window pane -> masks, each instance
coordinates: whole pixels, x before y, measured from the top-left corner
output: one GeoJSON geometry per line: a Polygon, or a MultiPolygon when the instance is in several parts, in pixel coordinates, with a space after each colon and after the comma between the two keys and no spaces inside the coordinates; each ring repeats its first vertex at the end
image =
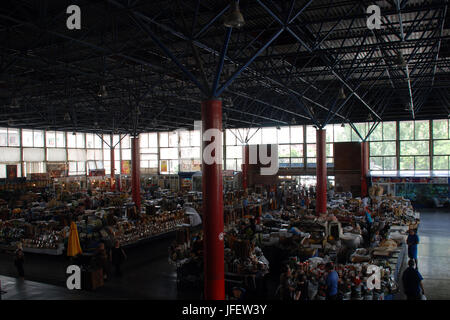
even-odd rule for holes
{"type": "Polygon", "coordinates": [[[278,130],[278,142],[279,144],[284,143],[290,143],[290,127],[288,126],[287,126],[280,127],[280,130],[278,130]]]}
{"type": "Polygon", "coordinates": [[[403,155],[428,155],[429,153],[429,142],[427,141],[401,141],[400,144],[400,154],[403,155]]]}
{"type": "Polygon", "coordinates": [[[227,159],[226,166],[226,170],[230,170],[237,171],[236,166],[236,160],[234,159],[227,159]]]}
{"type": "Polygon", "coordinates": [[[429,121],[416,121],[415,124],[415,138],[416,140],[420,140],[429,139],[429,121]]]}
{"type": "Polygon", "coordinates": [[[0,128],[0,146],[4,146],[4,147],[8,146],[8,129],[6,128],[0,128]]]}
{"type": "Polygon", "coordinates": [[[279,145],[278,148],[278,156],[282,158],[290,157],[290,145],[279,145]]]}
{"type": "Polygon", "coordinates": [[[291,145],[291,149],[290,156],[293,157],[303,157],[303,145],[301,144],[297,144],[295,145],[291,145]]]}
{"type": "Polygon", "coordinates": [[[414,122],[412,121],[404,121],[400,122],[400,140],[414,140],[414,122]]]}
{"type": "Polygon", "coordinates": [[[291,158],[291,167],[304,167],[303,160],[303,158],[291,158]]]}
{"type": "Polygon", "coordinates": [[[383,133],[383,140],[396,140],[396,122],[384,122],[382,123],[383,133]]]}
{"type": "Polygon", "coordinates": [[[383,158],[381,157],[370,157],[370,170],[378,171],[382,171],[383,169],[383,158]]]}
{"type": "Polygon", "coordinates": [[[127,149],[131,148],[131,139],[130,135],[126,135],[124,138],[122,134],[122,136],[121,145],[122,149],[127,149]]]}
{"type": "Polygon", "coordinates": [[[279,159],[279,167],[284,168],[290,167],[290,159],[288,158],[281,158],[283,159],[279,159]]]}
{"type": "Polygon", "coordinates": [[[8,145],[11,147],[20,146],[20,133],[19,129],[15,129],[9,128],[8,131],[8,145]]]}
{"type": "Polygon", "coordinates": [[[55,132],[46,132],[46,147],[51,148],[56,147],[56,137],[55,132]]]}
{"type": "Polygon", "coordinates": [[[397,170],[397,161],[396,157],[384,157],[384,170],[389,170],[394,171],[392,170],[397,170]]]}
{"type": "Polygon", "coordinates": [[[263,128],[262,131],[262,143],[265,144],[276,144],[277,142],[277,129],[273,127],[268,127],[270,128],[263,128]]]}
{"type": "Polygon", "coordinates": [[[345,125],[343,128],[340,124],[336,124],[332,127],[334,127],[334,141],[337,142],[347,142],[351,141],[351,128],[349,125],[345,125]]]}
{"type": "Polygon", "coordinates": [[[371,132],[370,139],[372,141],[382,141],[383,139],[383,132],[382,127],[383,129],[383,124],[381,123],[377,125],[373,123],[369,123],[369,127],[371,130],[373,125],[375,125],[376,126],[372,133],[371,132]]]}
{"type": "Polygon", "coordinates": [[[434,120],[433,123],[433,138],[436,139],[448,139],[449,137],[449,131],[448,120],[434,120]]]}
{"type": "Polygon", "coordinates": [[[309,143],[315,143],[316,141],[316,129],[312,126],[307,126],[306,131],[306,142],[309,143]]]}
{"type": "Polygon", "coordinates": [[[86,148],[94,148],[94,139],[93,134],[88,134],[90,133],[86,134],[86,148]]]}
{"type": "Polygon", "coordinates": [[[449,170],[449,157],[447,156],[437,156],[433,157],[433,170],[449,170]]]}
{"type": "MultiPolygon", "coordinates": [[[[180,142],[180,146],[185,147],[191,146],[190,145],[190,132],[186,130],[187,131],[180,131],[179,134],[180,142]]],[[[182,164],[185,163],[184,161],[182,164]]]]}
{"type": "Polygon", "coordinates": [[[235,134],[236,134],[234,129],[226,129],[226,145],[228,146],[232,146],[236,145],[236,138],[235,134]]]}
{"type": "Polygon", "coordinates": [[[158,134],[156,133],[149,133],[148,136],[148,147],[153,148],[157,148],[158,140],[158,134]]]}
{"type": "Polygon", "coordinates": [[[180,155],[181,159],[200,159],[200,148],[198,147],[188,147],[186,148],[180,148],[180,155]]]}
{"type": "Polygon", "coordinates": [[[35,130],[33,131],[34,137],[34,144],[33,142],[34,147],[43,147],[44,145],[44,132],[39,130],[35,130]]]}
{"type": "Polygon", "coordinates": [[[400,157],[400,170],[414,170],[414,157],[400,157]]]}
{"type": "Polygon", "coordinates": [[[85,148],[85,138],[84,133],[77,133],[76,136],[76,140],[77,148],[85,148]]]}
{"type": "MultiPolygon", "coordinates": [[[[249,142],[247,143],[255,145],[256,144],[261,144],[262,142],[262,130],[257,128],[251,128],[248,134],[249,142]]],[[[237,146],[241,144],[239,140],[239,139],[236,142],[237,146]]],[[[239,135],[237,136],[239,137],[239,135]]]]}
{"type": "Polygon", "coordinates": [[[290,135],[290,142],[293,143],[302,143],[303,141],[303,126],[293,126],[289,129],[291,130],[290,135]]]}
{"type": "Polygon", "coordinates": [[[66,145],[65,136],[65,132],[56,132],[56,146],[59,148],[64,148],[66,145]]]}
{"type": "Polygon", "coordinates": [[[148,146],[148,138],[149,134],[145,133],[139,135],[140,148],[147,148],[148,146]]]}
{"type": "Polygon", "coordinates": [[[327,157],[333,157],[333,145],[332,143],[328,143],[326,146],[326,153],[327,157]]]}
{"type": "Polygon", "coordinates": [[[178,159],[178,149],[176,148],[162,148],[160,149],[161,155],[160,153],[161,159],[178,159]]]}
{"type": "Polygon", "coordinates": [[[227,147],[226,148],[226,154],[227,158],[242,158],[243,151],[242,148],[244,147],[240,146],[229,146],[227,147]]]}
{"type": "Polygon", "coordinates": [[[435,155],[450,155],[450,140],[436,140],[438,141],[434,141],[434,146],[433,151],[435,155]]]}
{"type": "Polygon", "coordinates": [[[163,133],[159,133],[159,147],[168,147],[169,143],[168,145],[168,133],[166,132],[161,132],[163,133]]]}
{"type": "Polygon", "coordinates": [[[396,143],[394,142],[370,142],[370,155],[373,156],[377,156],[396,155],[396,143]]]}
{"type": "Polygon", "coordinates": [[[307,147],[307,157],[316,157],[316,145],[314,144],[308,144],[307,147]]]}
{"type": "Polygon", "coordinates": [[[33,147],[33,131],[31,130],[27,130],[23,129],[22,132],[22,146],[27,147],[33,147]]]}
{"type": "Polygon", "coordinates": [[[429,157],[415,157],[415,170],[430,170],[430,168],[429,157]]]}
{"type": "Polygon", "coordinates": [[[169,147],[178,147],[178,132],[174,131],[176,132],[170,132],[169,135],[169,147]]]}

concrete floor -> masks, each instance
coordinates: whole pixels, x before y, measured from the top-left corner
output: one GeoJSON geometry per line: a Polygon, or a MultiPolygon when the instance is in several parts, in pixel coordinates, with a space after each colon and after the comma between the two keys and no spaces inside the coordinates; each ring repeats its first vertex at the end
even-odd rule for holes
{"type": "Polygon", "coordinates": [[[418,257],[419,271],[422,275],[424,279],[423,283],[427,299],[432,300],[450,300],[450,212],[446,212],[426,211],[422,210],[421,217],[421,223],[418,234],[420,239],[418,251],[418,257]]]}
{"type": "MultiPolygon", "coordinates": [[[[3,290],[8,291],[1,298],[14,300],[29,299],[46,299],[50,300],[59,299],[75,300],[84,299],[150,299],[163,300],[186,299],[199,299],[198,292],[177,292],[176,269],[168,263],[168,247],[173,238],[159,240],[145,245],[127,250],[128,260],[124,268],[124,276],[120,278],[111,278],[106,282],[104,287],[98,289],[94,292],[80,291],[70,291],[65,288],[65,269],[68,262],[64,257],[53,257],[30,254],[26,254],[26,281],[15,279],[16,273],[12,262],[14,257],[4,254],[0,254],[0,276],[3,290]]],[[[425,293],[429,300],[450,299],[450,212],[422,211],[419,233],[421,242],[419,246],[419,270],[424,278],[425,293]]]]}

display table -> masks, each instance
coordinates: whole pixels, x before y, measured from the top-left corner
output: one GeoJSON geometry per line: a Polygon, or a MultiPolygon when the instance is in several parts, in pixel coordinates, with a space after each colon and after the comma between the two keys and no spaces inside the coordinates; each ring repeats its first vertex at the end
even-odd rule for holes
{"type": "Polygon", "coordinates": [[[104,285],[103,273],[102,269],[96,269],[98,270],[94,270],[82,271],[82,288],[85,290],[92,291],[104,285]]]}
{"type": "Polygon", "coordinates": [[[41,254],[54,255],[62,255],[64,251],[64,244],[59,244],[57,248],[55,249],[36,248],[24,247],[23,250],[24,252],[41,254]]]}

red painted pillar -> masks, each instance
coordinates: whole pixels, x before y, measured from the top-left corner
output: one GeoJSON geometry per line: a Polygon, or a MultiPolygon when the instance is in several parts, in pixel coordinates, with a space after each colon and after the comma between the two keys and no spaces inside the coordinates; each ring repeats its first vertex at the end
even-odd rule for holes
{"type": "Polygon", "coordinates": [[[243,157],[242,170],[242,186],[243,190],[246,190],[248,187],[248,174],[249,156],[249,146],[247,145],[245,145],[243,149],[244,153],[243,157]]]}
{"type": "Polygon", "coordinates": [[[139,137],[131,137],[132,151],[132,197],[133,201],[139,210],[141,206],[140,185],[140,150],[139,137]]]}
{"type": "MultiPolygon", "coordinates": [[[[203,205],[204,259],[204,291],[206,300],[225,300],[224,272],[224,232],[223,199],[222,166],[221,159],[212,164],[206,164],[205,159],[208,155],[205,149],[212,141],[203,141],[202,146],[203,150],[202,171],[203,205]]],[[[222,102],[219,100],[210,100],[202,102],[202,134],[211,129],[222,130],[222,102]]],[[[219,136],[215,151],[222,151],[222,142],[219,136]]]]}
{"type": "Polygon", "coordinates": [[[316,171],[317,173],[316,199],[316,213],[326,213],[327,207],[327,176],[326,153],[326,130],[322,129],[318,129],[316,133],[317,165],[316,171]]]}
{"type": "Polygon", "coordinates": [[[111,172],[110,183],[111,191],[114,191],[115,189],[115,149],[116,148],[112,147],[110,149],[111,172]]]}
{"type": "Polygon", "coordinates": [[[364,141],[362,142],[361,143],[361,197],[364,197],[368,195],[368,188],[367,179],[369,172],[369,151],[368,142],[364,141]]]}

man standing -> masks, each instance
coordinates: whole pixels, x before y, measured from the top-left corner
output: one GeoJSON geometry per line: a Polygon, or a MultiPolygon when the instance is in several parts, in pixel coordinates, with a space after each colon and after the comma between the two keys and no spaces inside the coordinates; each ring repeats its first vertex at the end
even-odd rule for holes
{"type": "Polygon", "coordinates": [[[408,267],[403,273],[402,278],[405,295],[407,296],[407,300],[421,300],[421,296],[425,294],[424,289],[422,283],[423,278],[416,268],[414,268],[415,264],[414,260],[410,259],[408,263],[408,267]]]}
{"type": "Polygon", "coordinates": [[[419,242],[419,238],[414,229],[410,229],[409,232],[409,234],[407,238],[408,252],[408,257],[411,259],[413,259],[416,265],[416,268],[418,268],[417,253],[418,250],[417,249],[419,242]]]}
{"type": "Polygon", "coordinates": [[[338,283],[339,277],[338,273],[334,270],[334,265],[330,262],[328,263],[327,263],[325,267],[328,272],[328,274],[326,278],[327,294],[327,300],[337,300],[338,288],[338,283]]]}
{"type": "Polygon", "coordinates": [[[367,235],[366,243],[366,247],[370,247],[372,235],[371,230],[372,232],[373,220],[371,214],[368,207],[366,206],[364,209],[366,223],[367,235]]]}

